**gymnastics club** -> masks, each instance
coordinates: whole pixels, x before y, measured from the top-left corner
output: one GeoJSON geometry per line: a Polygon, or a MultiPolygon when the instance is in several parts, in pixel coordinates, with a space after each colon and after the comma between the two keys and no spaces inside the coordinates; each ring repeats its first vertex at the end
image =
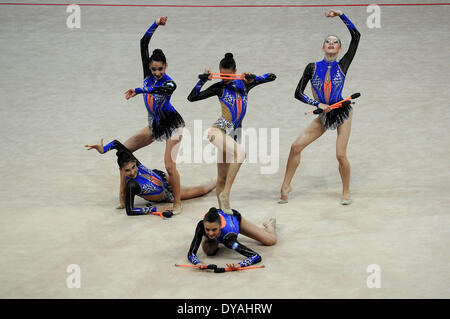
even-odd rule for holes
{"type": "MultiPolygon", "coordinates": [[[[361,94],[360,93],[356,93],[354,94],[353,94],[349,97],[345,99],[331,105],[330,104],[330,109],[335,109],[341,107],[350,105],[355,103],[350,101],[351,99],[355,99],[361,96],[361,94]]],[[[315,109],[304,114],[306,115],[311,114],[319,114],[323,112],[323,110],[319,108],[315,109]]]]}
{"type": "Polygon", "coordinates": [[[213,272],[218,273],[234,271],[244,270],[251,269],[263,268],[266,266],[264,265],[260,265],[256,266],[251,266],[235,268],[228,268],[230,267],[224,268],[219,267],[213,270],[215,271],[213,272]]]}
{"type": "Polygon", "coordinates": [[[266,267],[264,265],[252,266],[235,268],[231,268],[227,267],[228,268],[216,267],[218,266],[214,264],[204,265],[191,265],[179,264],[175,264],[176,267],[181,267],[196,268],[202,270],[209,269],[214,270],[215,273],[220,273],[234,271],[244,270],[251,269],[262,268],[266,267]]]}
{"type": "Polygon", "coordinates": [[[151,213],[151,214],[160,216],[163,219],[169,218],[173,216],[173,212],[169,210],[162,212],[156,212],[158,211],[152,212],[151,213]]]}
{"type": "Polygon", "coordinates": [[[206,73],[204,74],[200,74],[199,77],[200,79],[205,80],[207,80],[211,75],[211,79],[223,79],[227,80],[244,79],[251,80],[255,78],[255,75],[251,74],[245,74],[247,75],[239,74],[217,73],[206,73]]]}
{"type": "Polygon", "coordinates": [[[176,267],[181,267],[196,268],[201,270],[210,269],[214,269],[214,271],[217,267],[218,266],[214,264],[202,265],[193,265],[179,264],[175,264],[176,267]]]}

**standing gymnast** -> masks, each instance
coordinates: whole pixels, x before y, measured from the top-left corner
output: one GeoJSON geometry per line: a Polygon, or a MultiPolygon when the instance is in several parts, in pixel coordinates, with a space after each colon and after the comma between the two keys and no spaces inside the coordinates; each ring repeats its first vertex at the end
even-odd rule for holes
{"type": "MultiPolygon", "coordinates": [[[[119,167],[121,179],[120,194],[120,201],[122,206],[126,208],[127,215],[131,216],[148,214],[157,210],[150,204],[143,208],[134,207],[134,197],[139,196],[151,202],[168,202],[173,203],[174,199],[174,194],[170,184],[170,175],[167,180],[165,173],[156,169],[149,169],[140,163],[128,149],[123,145],[119,141],[115,140],[103,147],[103,138],[99,144],[89,144],[84,146],[89,150],[96,149],[101,155],[113,149],[117,150],[117,160],[119,167]]],[[[183,200],[199,197],[208,193],[215,187],[215,181],[214,180],[202,186],[181,188],[180,195],[183,200]]]]}
{"type": "Polygon", "coordinates": [[[199,264],[203,264],[196,255],[203,238],[202,248],[206,255],[212,256],[217,253],[219,243],[223,244],[228,248],[235,250],[247,258],[236,265],[234,264],[228,265],[233,268],[246,267],[258,263],[262,260],[260,255],[244,245],[238,242],[237,239],[239,233],[256,240],[264,245],[269,246],[275,245],[277,238],[275,229],[276,225],[276,219],[272,218],[263,223],[264,229],[257,226],[243,218],[239,212],[233,209],[233,215],[225,214],[222,210],[212,207],[198,223],[195,232],[188,254],[188,260],[195,265],[199,264]]]}
{"type": "MultiPolygon", "coordinates": [[[[247,73],[242,74],[246,77],[242,80],[238,79],[226,79],[212,85],[205,90],[201,91],[202,86],[209,80],[211,80],[210,70],[205,70],[204,74],[200,76],[200,79],[187,98],[190,102],[202,100],[213,96],[217,96],[220,102],[222,111],[222,116],[214,123],[209,132],[208,137],[210,142],[219,149],[217,165],[218,173],[216,191],[219,207],[228,214],[233,214],[230,205],[229,199],[232,185],[241,165],[245,158],[245,152],[239,144],[242,127],[242,122],[247,110],[247,102],[248,92],[257,85],[275,80],[276,76],[272,73],[268,73],[261,76],[257,76],[247,73]]],[[[232,53],[226,53],[219,65],[220,73],[227,74],[236,74],[236,64],[232,53]]]]}
{"type": "Polygon", "coordinates": [[[174,194],[173,209],[174,214],[181,213],[180,175],[176,167],[176,160],[182,136],[182,130],[185,125],[184,120],[170,103],[171,96],[176,88],[175,82],[165,73],[168,66],[165,55],[162,50],[158,49],[154,50],[150,57],[148,53],[148,45],[153,34],[159,25],[165,25],[168,17],[164,16],[157,19],[147,31],[141,40],[141,55],[144,77],[143,88],[128,89],[125,93],[126,100],[139,94],[143,94],[144,102],[148,112],[148,125],[123,143],[132,153],[137,150],[150,144],[155,140],[161,141],[165,140],[166,144],[164,160],[165,165],[174,194]]]}
{"type": "Polygon", "coordinates": [[[295,92],[295,98],[307,104],[315,106],[324,110],[300,135],[291,146],[284,179],[281,189],[281,199],[279,203],[287,203],[288,193],[292,191],[290,184],[300,161],[301,153],[303,149],[322,135],[328,129],[337,129],[336,154],[339,165],[339,170],[343,185],[341,204],[346,205],[353,203],[350,196],[350,165],[346,153],[351,128],[352,106],[345,106],[331,110],[330,105],[343,100],[342,92],[346,75],[357,49],[360,38],[360,34],[354,25],[341,11],[331,9],[325,13],[325,17],[340,17],[347,27],[351,35],[351,41],[348,50],[339,62],[335,60],[342,49],[340,39],[336,36],[328,36],[325,40],[322,48],[325,54],[324,59],[307,65],[295,92]],[[314,100],[303,93],[309,80],[311,83],[314,100]]]}

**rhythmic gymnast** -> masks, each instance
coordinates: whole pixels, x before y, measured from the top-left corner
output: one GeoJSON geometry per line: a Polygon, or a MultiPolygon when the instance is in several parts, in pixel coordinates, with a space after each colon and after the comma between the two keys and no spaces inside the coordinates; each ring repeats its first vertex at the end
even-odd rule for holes
{"type": "Polygon", "coordinates": [[[262,259],[260,255],[249,248],[240,243],[237,239],[239,233],[256,240],[267,246],[275,245],[277,240],[276,231],[276,219],[272,218],[263,223],[264,229],[260,228],[243,218],[239,212],[233,209],[233,215],[226,214],[222,210],[212,207],[198,223],[195,231],[195,235],[190,247],[188,254],[188,260],[195,265],[205,265],[196,255],[201,242],[202,248],[206,255],[211,256],[215,255],[219,249],[218,244],[222,243],[228,248],[235,250],[247,258],[237,265],[233,264],[227,265],[232,268],[246,267],[260,262],[262,259]]]}
{"type": "MultiPolygon", "coordinates": [[[[210,70],[205,70],[204,74],[200,75],[200,79],[187,98],[190,102],[202,100],[216,95],[221,103],[222,115],[212,126],[208,135],[209,141],[219,149],[217,165],[218,173],[216,191],[218,200],[219,208],[228,214],[233,214],[230,205],[229,199],[232,185],[241,165],[245,158],[245,152],[239,144],[240,141],[243,119],[246,113],[248,92],[257,85],[276,80],[275,74],[268,73],[261,76],[257,76],[247,73],[243,73],[245,79],[226,79],[212,85],[202,92],[201,89],[206,82],[212,78],[210,70]]],[[[226,53],[224,58],[220,61],[219,68],[221,74],[236,74],[236,64],[232,53],[226,53]]]]}
{"type": "MultiPolygon", "coordinates": [[[[117,150],[117,160],[119,167],[121,179],[120,188],[120,198],[121,206],[126,208],[127,215],[131,216],[148,214],[158,209],[150,204],[143,208],[134,207],[134,197],[138,196],[146,200],[153,202],[168,202],[173,203],[174,197],[170,182],[170,176],[166,180],[166,174],[156,169],[149,169],[140,163],[134,156],[131,151],[118,141],[115,140],[103,147],[103,138],[99,144],[85,145],[87,150],[96,149],[101,155],[113,149],[117,150]]],[[[181,199],[184,200],[201,196],[206,194],[213,190],[216,182],[214,180],[202,186],[181,188],[181,199]]]]}
{"type": "Polygon", "coordinates": [[[360,38],[360,34],[354,25],[341,11],[332,9],[325,13],[326,17],[340,17],[347,27],[351,35],[351,41],[348,50],[339,62],[336,61],[338,54],[342,50],[341,41],[337,36],[328,36],[325,40],[322,48],[325,54],[324,59],[307,65],[295,92],[295,98],[307,104],[315,106],[324,110],[300,135],[291,146],[284,179],[281,189],[281,197],[280,204],[287,203],[288,193],[292,191],[290,184],[300,161],[301,153],[303,149],[322,135],[328,129],[337,129],[336,156],[339,163],[339,170],[343,185],[341,204],[346,205],[353,203],[350,196],[350,165],[346,155],[346,151],[351,129],[352,109],[350,105],[331,110],[329,106],[334,103],[343,100],[342,92],[346,75],[357,49],[360,38]],[[309,80],[311,84],[314,100],[303,93],[309,80]]]}
{"type": "Polygon", "coordinates": [[[182,130],[185,125],[183,118],[181,116],[170,103],[171,96],[176,88],[175,82],[165,73],[168,66],[166,58],[162,50],[158,49],[154,50],[150,57],[148,53],[148,46],[151,38],[158,26],[165,25],[168,17],[164,16],[157,19],[147,31],[141,40],[141,55],[144,77],[143,88],[128,89],[125,93],[125,97],[127,100],[139,94],[143,94],[144,102],[148,112],[148,125],[125,142],[124,145],[132,152],[137,150],[150,144],[155,140],[160,141],[166,140],[165,156],[164,157],[165,165],[174,194],[173,209],[174,214],[181,213],[180,175],[176,167],[176,161],[182,136],[182,130]]]}

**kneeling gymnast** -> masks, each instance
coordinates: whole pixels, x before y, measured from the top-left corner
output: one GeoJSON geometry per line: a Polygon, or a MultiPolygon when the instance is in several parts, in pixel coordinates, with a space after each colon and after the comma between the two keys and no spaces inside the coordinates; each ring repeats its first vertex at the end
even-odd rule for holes
{"type": "Polygon", "coordinates": [[[235,268],[246,267],[261,262],[262,259],[260,255],[251,249],[240,243],[237,239],[239,233],[256,240],[267,246],[275,245],[276,241],[276,233],[275,231],[276,219],[272,218],[263,223],[264,229],[257,226],[242,217],[238,211],[232,209],[233,215],[226,214],[220,209],[213,207],[205,214],[203,220],[199,221],[196,228],[194,238],[192,242],[187,256],[190,262],[195,265],[207,265],[200,261],[196,254],[204,236],[202,247],[206,255],[211,256],[215,255],[219,248],[218,246],[220,242],[229,248],[234,250],[248,258],[237,264],[229,264],[228,267],[235,268]]]}

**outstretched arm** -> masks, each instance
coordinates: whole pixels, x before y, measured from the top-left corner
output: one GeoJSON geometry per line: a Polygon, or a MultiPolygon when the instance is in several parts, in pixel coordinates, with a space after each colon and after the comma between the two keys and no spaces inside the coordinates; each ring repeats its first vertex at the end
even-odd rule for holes
{"type": "Polygon", "coordinates": [[[125,95],[126,99],[133,97],[138,94],[147,93],[154,94],[167,95],[171,95],[175,91],[177,87],[174,81],[172,80],[167,80],[162,86],[150,88],[152,87],[146,87],[131,89],[125,92],[125,95]],[[134,93],[136,94],[131,94],[134,93]]]}
{"type": "Polygon", "coordinates": [[[232,233],[228,233],[225,237],[223,241],[224,245],[228,248],[235,250],[239,253],[248,258],[244,260],[243,261],[238,263],[241,267],[245,267],[261,262],[262,260],[261,256],[259,254],[242,244],[237,241],[237,234],[232,233]]]}
{"type": "Polygon", "coordinates": [[[120,141],[116,140],[115,140],[103,147],[103,153],[105,153],[111,150],[111,149],[115,149],[119,152],[125,152],[136,161],[136,165],[138,166],[142,165],[138,159],[134,156],[132,152],[123,145],[120,141]]]}
{"type": "Polygon", "coordinates": [[[267,73],[260,76],[256,76],[248,73],[244,73],[244,75],[251,75],[251,79],[249,80],[244,80],[245,86],[246,84],[247,91],[251,90],[251,89],[260,84],[270,82],[275,80],[276,79],[276,75],[272,73],[267,73]]]}
{"type": "Polygon", "coordinates": [[[203,223],[203,221],[199,221],[196,228],[194,237],[191,243],[191,244],[187,257],[190,262],[195,265],[199,263],[200,263],[200,261],[196,255],[196,254],[201,243],[202,239],[205,234],[203,223]]]}

